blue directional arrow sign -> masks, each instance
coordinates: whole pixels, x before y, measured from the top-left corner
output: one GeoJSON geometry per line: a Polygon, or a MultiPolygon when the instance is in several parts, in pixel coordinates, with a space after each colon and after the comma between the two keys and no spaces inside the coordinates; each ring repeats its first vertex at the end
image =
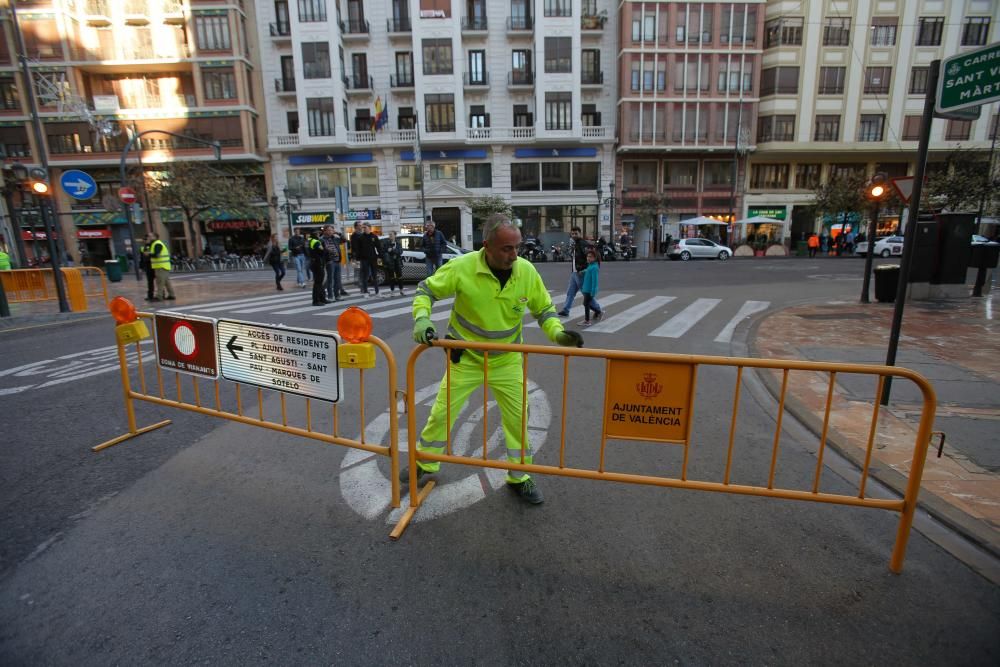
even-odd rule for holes
{"type": "Polygon", "coordinates": [[[94,179],[88,173],[78,170],[68,170],[62,173],[60,180],[61,187],[69,196],[79,200],[87,200],[92,198],[97,192],[97,185],[94,179]]]}

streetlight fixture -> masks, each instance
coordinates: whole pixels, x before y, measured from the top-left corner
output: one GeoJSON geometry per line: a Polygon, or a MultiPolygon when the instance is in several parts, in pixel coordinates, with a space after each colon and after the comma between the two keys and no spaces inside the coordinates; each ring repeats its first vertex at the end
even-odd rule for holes
{"type": "Polygon", "coordinates": [[[867,233],[868,249],[866,256],[863,284],[860,303],[869,303],[869,292],[874,250],[874,242],[878,217],[881,204],[889,197],[888,179],[886,174],[880,172],[873,175],[871,180],[865,190],[865,196],[873,205],[867,233]]]}
{"type": "MultiPolygon", "coordinates": [[[[599,187],[597,188],[598,206],[598,218],[601,204],[607,205],[610,211],[609,226],[609,239],[613,244],[615,207],[619,201],[615,196],[615,181],[609,182],[610,197],[603,198],[603,190],[599,187]]],[[[595,217],[595,233],[594,237],[596,242],[598,235],[599,223],[597,217],[595,217]]]]}
{"type": "Polygon", "coordinates": [[[292,214],[302,207],[302,198],[299,193],[290,191],[286,185],[282,190],[285,201],[278,208],[284,212],[287,219],[289,231],[289,240],[294,235],[292,214]],[[293,204],[293,199],[295,200],[293,204]]]}

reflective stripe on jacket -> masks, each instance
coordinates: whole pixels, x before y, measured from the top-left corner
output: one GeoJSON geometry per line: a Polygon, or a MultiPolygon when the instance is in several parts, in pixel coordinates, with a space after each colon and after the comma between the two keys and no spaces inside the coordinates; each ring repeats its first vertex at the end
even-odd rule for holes
{"type": "Polygon", "coordinates": [[[150,245],[150,263],[152,269],[163,269],[170,270],[171,266],[171,262],[170,255],[164,242],[158,239],[150,245]]]}
{"type": "Polygon", "coordinates": [[[485,250],[462,255],[446,263],[431,276],[418,284],[413,304],[413,319],[430,316],[434,301],[455,296],[447,331],[452,337],[462,340],[501,343],[522,343],[522,326],[524,315],[529,312],[533,315],[548,338],[554,341],[556,335],[564,330],[544,284],[534,265],[520,257],[513,263],[511,276],[503,288],[486,263],[485,250]]]}

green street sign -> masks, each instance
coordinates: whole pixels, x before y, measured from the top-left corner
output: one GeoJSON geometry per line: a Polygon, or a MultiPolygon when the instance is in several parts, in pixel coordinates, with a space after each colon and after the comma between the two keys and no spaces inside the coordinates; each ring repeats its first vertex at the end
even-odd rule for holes
{"type": "Polygon", "coordinates": [[[1000,41],[978,50],[969,52],[943,60],[941,65],[935,110],[940,114],[988,103],[1000,99],[1000,41]]]}

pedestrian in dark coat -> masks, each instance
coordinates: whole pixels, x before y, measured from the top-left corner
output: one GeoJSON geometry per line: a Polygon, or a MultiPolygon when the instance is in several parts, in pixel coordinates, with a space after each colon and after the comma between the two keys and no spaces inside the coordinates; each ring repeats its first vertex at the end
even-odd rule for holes
{"type": "Polygon", "coordinates": [[[397,286],[398,286],[400,296],[404,295],[402,280],[402,248],[397,241],[395,232],[390,232],[387,240],[383,247],[383,263],[386,273],[386,280],[390,287],[390,294],[394,293],[397,286]]]}

